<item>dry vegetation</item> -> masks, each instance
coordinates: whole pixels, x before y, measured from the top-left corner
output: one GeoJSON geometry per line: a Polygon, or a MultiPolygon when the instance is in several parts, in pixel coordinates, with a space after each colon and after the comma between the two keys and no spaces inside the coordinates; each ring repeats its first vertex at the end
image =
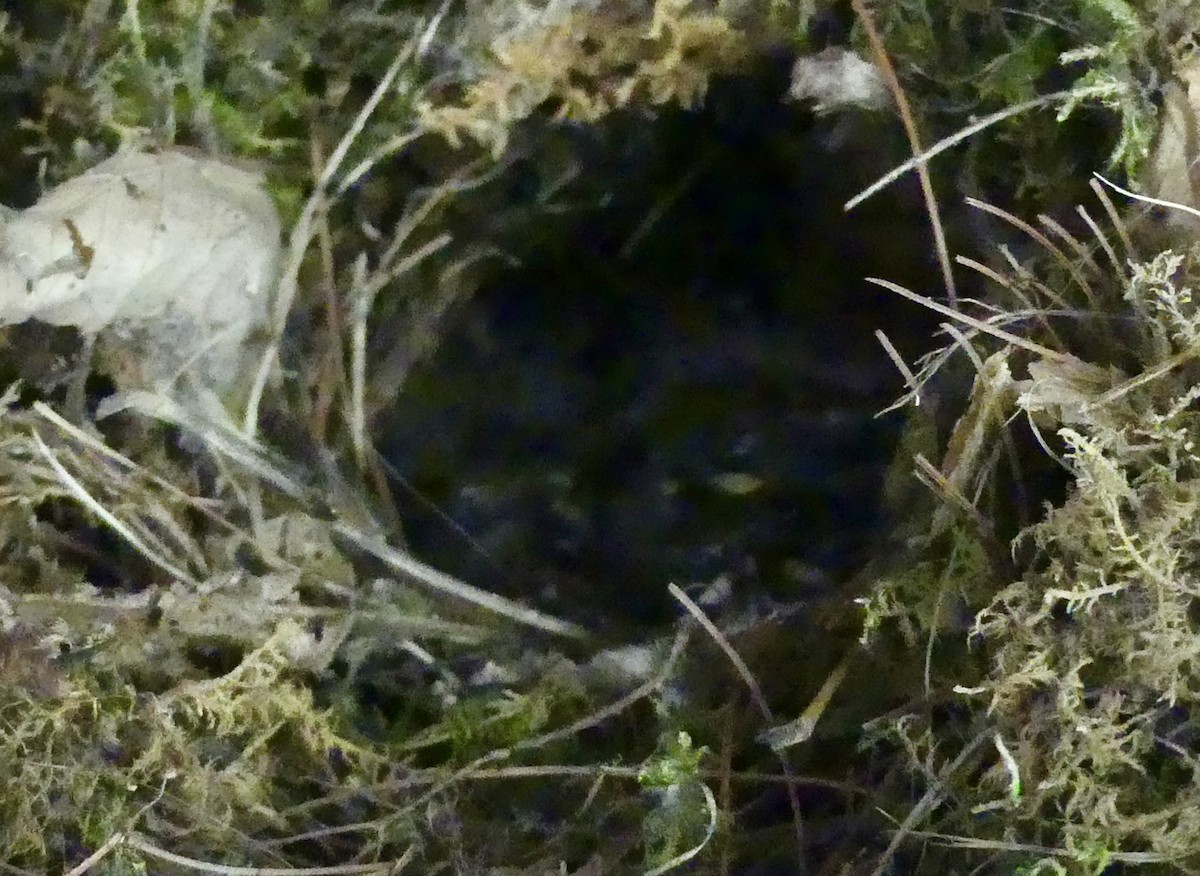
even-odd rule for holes
{"type": "MultiPolygon", "coordinates": [[[[379,2],[59,2],[4,30],[7,86],[26,103],[4,142],[50,182],[67,179],[122,143],[187,143],[263,163],[289,235],[260,366],[228,408],[155,384],[99,423],[61,413],[62,362],[28,369],[0,401],[0,859],[8,872],[322,872],[661,873],[691,865],[729,873],[769,845],[803,858],[821,845],[825,871],[881,872],[907,849],[924,849],[929,872],[1099,872],[1115,862],[1193,870],[1200,866],[1198,775],[1200,419],[1194,410],[1200,348],[1200,251],[1184,226],[1163,237],[1154,219],[1124,218],[1102,186],[1073,228],[1039,216],[1039,229],[992,207],[1026,239],[1027,260],[1004,250],[994,263],[959,262],[995,282],[994,297],[953,308],[899,289],[947,316],[945,343],[909,373],[914,441],[944,369],[971,367],[975,385],[949,437],[914,457],[931,503],[901,527],[904,561],[872,576],[864,600],[867,652],[904,640],[903,664],[922,667],[924,691],[870,724],[868,742],[831,771],[861,783],[796,778],[786,749],[808,742],[836,683],[829,684],[771,754],[753,738],[777,719],[739,653],[766,637],[752,624],[717,626],[680,590],[688,620],[658,642],[603,651],[579,626],[441,574],[405,551],[369,425],[436,341],[443,314],[469,296],[481,265],[499,256],[469,235],[470,195],[502,170],[525,117],[586,124],[620,108],[698,104],[710,77],[736,70],[770,41],[803,49],[809,5],[632,4],[492,3],[470,13],[379,2]],[[811,836],[876,825],[875,807],[898,813],[899,828],[867,850],[811,836]],[[736,801],[759,800],[780,786],[773,825],[742,837],[736,801]],[[800,788],[825,792],[806,837],[800,788]],[[733,666],[723,691],[706,684],[716,664],[733,666]],[[1046,490],[1032,483],[1047,465],[1059,472],[1046,490]],[[748,711],[732,680],[752,691],[748,711]]],[[[878,31],[917,110],[913,125],[939,126],[970,82],[972,108],[1004,125],[976,135],[1059,158],[1071,148],[1006,106],[1102,112],[1116,134],[1110,163],[1137,178],[1149,160],[1162,198],[1193,156],[1150,148],[1155,116],[1148,70],[1184,76],[1196,45],[1181,3],[1081,0],[1062,9],[1032,2],[1014,18],[988,3],[981,28],[1002,46],[974,80],[954,26],[974,13],[912,0],[879,11],[878,31]],[[922,79],[914,65],[945,34],[944,79],[922,79]],[[1051,100],[1029,90],[1048,68],[1078,74],[1051,100]]],[[[1056,196],[1058,183],[1032,163],[1018,167],[1020,198],[1056,196]]],[[[988,148],[972,146],[962,176],[986,189],[988,148]]]]}

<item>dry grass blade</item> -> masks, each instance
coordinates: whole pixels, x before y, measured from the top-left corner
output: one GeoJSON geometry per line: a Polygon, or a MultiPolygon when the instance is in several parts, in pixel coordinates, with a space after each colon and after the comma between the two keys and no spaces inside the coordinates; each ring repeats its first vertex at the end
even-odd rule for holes
{"type": "Polygon", "coordinates": [[[1172,200],[1165,200],[1161,198],[1153,198],[1145,194],[1139,194],[1122,187],[1096,173],[1096,178],[1113,191],[1120,193],[1127,197],[1145,204],[1150,204],[1154,206],[1163,206],[1171,210],[1179,210],[1200,219],[1200,210],[1186,204],[1181,204],[1172,200]]]}
{"type": "MultiPolygon", "coordinates": [[[[304,257],[316,234],[316,225],[320,213],[328,208],[330,186],[354,144],[383,100],[415,53],[419,40],[410,38],[400,49],[368,99],[327,160],[291,232],[285,261],[276,287],[273,303],[273,340],[263,355],[244,415],[245,429],[251,436],[257,431],[258,409],[269,374],[277,357],[287,318],[299,289],[299,276],[304,257]]],[[[436,27],[440,17],[429,27],[436,27]]]]}
{"type": "Polygon", "coordinates": [[[1012,270],[1015,280],[1023,284],[1030,285],[1039,292],[1049,301],[1056,305],[1060,311],[1074,310],[1064,298],[1039,279],[1025,266],[1020,263],[1007,247],[1001,246],[999,251],[1012,270]]]}
{"type": "Polygon", "coordinates": [[[1051,448],[1032,414],[1026,409],[1025,414],[1027,423],[1038,444],[1046,455],[1053,460],[1066,472],[1071,475],[1075,475],[1075,470],[1055,451],[1051,448]]]}
{"type": "Polygon", "coordinates": [[[867,282],[883,287],[934,311],[950,317],[956,321],[1027,351],[1055,362],[1068,363],[1075,359],[1068,354],[1059,352],[957,311],[890,281],[879,278],[866,278],[867,282]]]}
{"type": "Polygon", "coordinates": [[[332,530],[363,550],[409,578],[438,591],[478,606],[499,615],[545,632],[576,639],[586,639],[590,635],[584,628],[526,607],[493,593],[472,586],[421,562],[411,555],[388,545],[381,540],[339,521],[332,524],[332,530]]]}
{"type": "MultiPolygon", "coordinates": [[[[959,255],[955,259],[961,265],[975,271],[1005,289],[1016,298],[1026,312],[1035,314],[1047,333],[1060,349],[1065,346],[1062,340],[1054,330],[1049,321],[1045,311],[1035,306],[1022,289],[1009,278],[981,263],[968,257],[959,255]]],[[[1065,301],[1059,305],[1065,307],[1065,301]]]]}
{"type": "MultiPolygon", "coordinates": [[[[934,841],[955,848],[998,851],[1036,855],[1044,857],[1059,857],[1073,861],[1079,861],[1080,851],[1076,849],[1059,848],[1018,842],[998,840],[989,840],[925,831],[912,831],[908,834],[911,838],[934,841]]],[[[1135,865],[1170,864],[1178,866],[1179,859],[1169,855],[1150,852],[1117,852],[1106,853],[1104,861],[1114,864],[1121,863],[1135,865]]],[[[1182,873],[1192,873],[1196,871],[1180,867],[1182,873]]]]}
{"type": "Polygon", "coordinates": [[[1200,358],[1200,350],[1189,348],[1177,353],[1169,359],[1133,378],[1118,385],[1101,396],[1093,403],[1093,407],[1102,407],[1112,403],[1138,387],[1145,385],[1164,376],[1187,362],[1200,358]]]}
{"type": "Polygon", "coordinates": [[[910,391],[901,403],[905,403],[909,398],[915,406],[919,406],[921,386],[920,382],[886,334],[882,330],[878,329],[873,333],[890,359],[902,376],[910,391]]]}
{"type": "Polygon", "coordinates": [[[850,650],[843,658],[826,679],[799,717],[785,724],[770,728],[760,734],[759,739],[777,752],[804,742],[811,738],[822,715],[848,673],[855,652],[850,650]]]}
{"type": "Polygon", "coordinates": [[[1124,268],[1113,247],[1104,232],[1083,205],[1077,205],[1076,211],[1089,227],[1105,254],[1116,276],[1123,276],[1124,268]]]}
{"type": "Polygon", "coordinates": [[[326,162],[303,209],[290,237],[288,255],[276,294],[275,306],[276,337],[282,337],[284,324],[298,289],[298,281],[301,264],[315,233],[313,226],[319,213],[327,206],[330,186],[357,139],[382,101],[414,54],[416,41],[410,40],[400,49],[352,124],[341,138],[326,162]]]}
{"type": "Polygon", "coordinates": [[[1056,92],[1011,106],[985,117],[942,140],[927,150],[898,166],[849,200],[844,204],[844,210],[850,211],[910,171],[925,165],[936,156],[991,126],[1014,116],[1075,96],[1077,92],[1068,90],[1056,92]]]}
{"type": "MultiPolygon", "coordinates": [[[[730,661],[747,686],[758,709],[768,724],[775,724],[774,715],[757,681],[737,651],[697,604],[673,583],[667,587],[670,593],[709,635],[730,661]]],[[[805,866],[805,850],[804,823],[798,795],[794,785],[788,784],[788,800],[792,811],[797,850],[797,873],[803,873],[805,866]]],[[[790,778],[794,776],[794,770],[784,751],[776,751],[783,773],[790,778]]]]}
{"type": "Polygon", "coordinates": [[[771,709],[758,683],[747,665],[728,640],[695,602],[680,588],[673,583],[668,585],[668,591],[702,627],[725,654],[745,683],[759,711],[767,721],[773,723],[775,719],[771,709]]]}
{"type": "Polygon", "coordinates": [[[1077,258],[1086,263],[1089,270],[1096,275],[1100,273],[1099,267],[1086,247],[1059,222],[1046,214],[1038,214],[1038,221],[1052,233],[1064,241],[1074,252],[1077,258]]]}
{"type": "MultiPolygon", "coordinates": [[[[868,38],[875,60],[896,103],[913,155],[920,155],[922,151],[919,135],[907,98],[868,8],[863,0],[851,0],[851,4],[868,38]]],[[[917,169],[949,305],[953,308],[957,307],[957,294],[951,262],[936,198],[926,163],[919,163],[917,169]]]]}
{"type": "Polygon", "coordinates": [[[178,567],[155,551],[147,544],[123,522],[91,495],[87,490],[62,464],[36,431],[31,429],[30,434],[36,448],[66,487],[81,503],[155,566],[160,568],[179,580],[197,588],[200,584],[186,572],[178,567]]]}
{"type": "MultiPolygon", "coordinates": [[[[1015,502],[1022,530],[1028,525],[1027,510],[1029,505],[1024,476],[1018,452],[1009,427],[1009,420],[1000,416],[1001,410],[1008,408],[1014,399],[1003,400],[1013,387],[1004,357],[998,353],[987,362],[982,361],[968,339],[952,325],[946,325],[945,329],[971,360],[976,369],[978,385],[974,395],[982,402],[992,401],[992,412],[976,425],[986,429],[988,419],[995,419],[1012,474],[1015,502]],[[1004,373],[1008,379],[1000,379],[1000,372],[1004,373]],[[999,362],[1003,366],[998,370],[999,362]]],[[[947,462],[956,448],[955,438],[959,435],[957,426],[948,446],[947,462]]],[[[960,427],[970,417],[975,399],[959,423],[960,427]]],[[[955,484],[955,472],[946,472],[951,482],[955,484]]]]}
{"type": "MultiPolygon", "coordinates": [[[[323,441],[326,433],[330,409],[336,394],[345,392],[348,381],[345,369],[346,358],[342,336],[345,315],[343,306],[338,298],[332,234],[327,214],[318,217],[316,231],[320,264],[319,281],[325,312],[325,336],[328,348],[324,356],[323,378],[317,383],[310,419],[310,432],[318,441],[323,441]]],[[[315,178],[326,163],[320,137],[314,133],[310,138],[310,171],[315,178]]]]}
{"type": "MultiPolygon", "coordinates": [[[[934,810],[943,798],[942,790],[936,786],[929,789],[900,826],[870,876],[882,876],[887,870],[896,852],[905,839],[913,836],[917,825],[934,810]]],[[[943,777],[948,777],[959,769],[981,744],[991,738],[992,732],[985,730],[971,740],[943,772],[943,777]]]]}
{"type": "MultiPolygon", "coordinates": [[[[1127,257],[1134,262],[1141,262],[1142,258],[1128,233],[1123,221],[1104,188],[1097,181],[1105,179],[1096,174],[1089,184],[1104,207],[1126,250],[1127,257]]],[[[1139,196],[1124,191],[1105,180],[1104,182],[1119,191],[1137,199],[1139,196]]],[[[1163,206],[1173,206],[1170,201],[1163,206]]]]}
{"type": "Polygon", "coordinates": [[[146,855],[188,870],[220,876],[360,876],[364,874],[386,874],[398,872],[411,855],[407,854],[400,861],[366,864],[355,864],[301,868],[279,867],[253,867],[222,865],[182,856],[160,848],[135,834],[126,837],[123,844],[146,855]]]}
{"type": "Polygon", "coordinates": [[[1025,233],[1052,255],[1064,267],[1081,290],[1093,308],[1098,309],[1098,302],[1094,292],[1086,278],[1075,263],[1056,245],[1044,234],[1028,223],[1005,210],[989,203],[972,197],[965,198],[967,204],[997,217],[1025,233]]]}

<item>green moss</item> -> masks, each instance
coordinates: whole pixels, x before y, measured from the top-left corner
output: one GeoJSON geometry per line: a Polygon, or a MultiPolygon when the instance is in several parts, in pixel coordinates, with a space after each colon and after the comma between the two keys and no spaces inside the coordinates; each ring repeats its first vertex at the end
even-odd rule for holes
{"type": "Polygon", "coordinates": [[[924,116],[921,127],[925,139],[935,139],[965,125],[968,115],[977,117],[1051,92],[1070,91],[1056,115],[1035,111],[1012,118],[967,147],[965,165],[972,188],[985,193],[1017,193],[1021,208],[1031,213],[1082,197],[1086,174],[1101,165],[1138,180],[1146,162],[1157,125],[1155,98],[1162,71],[1169,70],[1188,48],[1179,38],[1187,14],[1180,5],[1152,0],[1075,0],[1066,4],[1031,0],[1017,5],[983,0],[971,3],[935,4],[912,0],[886,5],[877,12],[890,51],[896,56],[902,81],[924,116]],[[1108,151],[1092,155],[1080,147],[1085,137],[1108,151]]]}

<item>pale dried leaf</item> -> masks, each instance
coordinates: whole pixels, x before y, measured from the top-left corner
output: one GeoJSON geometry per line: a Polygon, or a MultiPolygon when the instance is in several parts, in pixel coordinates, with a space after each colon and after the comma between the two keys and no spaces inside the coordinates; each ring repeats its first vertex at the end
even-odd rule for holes
{"type": "Polygon", "coordinates": [[[46,194],[37,204],[5,220],[0,238],[0,323],[11,324],[33,319],[56,325],[75,327],[87,337],[108,333],[127,346],[147,384],[173,377],[177,371],[203,358],[203,373],[209,386],[237,379],[245,340],[267,322],[268,299],[280,252],[280,222],[261,175],[182,150],[121,152],[46,194]]]}

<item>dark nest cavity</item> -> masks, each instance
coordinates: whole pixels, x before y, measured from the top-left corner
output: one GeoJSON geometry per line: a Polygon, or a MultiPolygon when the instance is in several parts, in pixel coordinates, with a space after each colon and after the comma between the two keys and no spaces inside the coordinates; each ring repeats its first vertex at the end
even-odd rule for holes
{"type": "Polygon", "coordinates": [[[665,587],[728,578],[737,600],[821,598],[865,563],[881,533],[880,489],[903,418],[875,416],[904,389],[873,333],[881,328],[909,360],[927,348],[932,327],[928,313],[863,281],[873,274],[937,295],[940,283],[915,182],[897,185],[848,216],[841,204],[904,156],[904,141],[891,117],[849,116],[821,119],[785,99],[787,63],[775,58],[755,74],[715,82],[702,111],[668,111],[655,118],[629,111],[590,128],[534,125],[521,132],[496,197],[471,222],[507,256],[442,326],[438,349],[410,376],[394,407],[374,425],[380,449],[402,477],[408,535],[416,552],[450,573],[602,627],[660,622],[673,612],[665,587]]]}

